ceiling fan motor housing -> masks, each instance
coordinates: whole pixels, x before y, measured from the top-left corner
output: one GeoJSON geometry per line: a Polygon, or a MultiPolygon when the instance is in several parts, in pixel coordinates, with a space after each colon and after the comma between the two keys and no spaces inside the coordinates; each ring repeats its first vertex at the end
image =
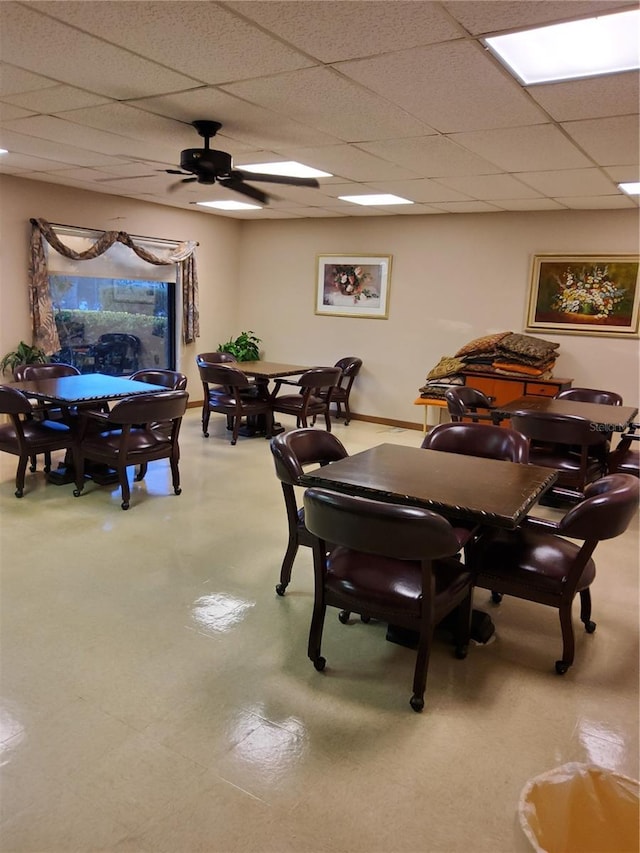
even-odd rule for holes
{"type": "Polygon", "coordinates": [[[232,169],[232,156],[225,152],[213,149],[203,149],[193,148],[182,150],[180,158],[180,165],[182,169],[197,175],[202,182],[206,182],[206,178],[210,176],[212,184],[217,176],[227,176],[232,169]]]}

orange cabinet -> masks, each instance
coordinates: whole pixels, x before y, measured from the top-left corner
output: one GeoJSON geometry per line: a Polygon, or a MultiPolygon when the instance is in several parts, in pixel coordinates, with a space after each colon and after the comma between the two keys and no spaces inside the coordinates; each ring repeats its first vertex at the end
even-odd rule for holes
{"type": "Polygon", "coordinates": [[[553,378],[548,380],[530,379],[526,377],[510,377],[488,373],[470,372],[465,374],[465,385],[478,389],[488,397],[493,398],[494,403],[499,406],[525,395],[555,397],[560,391],[571,387],[573,380],[568,378],[553,378]]]}

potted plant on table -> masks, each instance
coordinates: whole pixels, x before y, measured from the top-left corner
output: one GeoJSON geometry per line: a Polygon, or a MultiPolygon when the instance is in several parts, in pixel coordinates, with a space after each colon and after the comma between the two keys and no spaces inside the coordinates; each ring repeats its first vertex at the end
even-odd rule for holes
{"type": "Polygon", "coordinates": [[[217,352],[227,352],[235,356],[238,362],[249,361],[256,361],[260,360],[260,355],[258,346],[261,340],[255,336],[254,331],[243,331],[237,338],[231,339],[225,343],[219,345],[217,352]]]}
{"type": "Polygon", "coordinates": [[[3,375],[9,370],[14,371],[16,367],[23,364],[46,363],[48,359],[44,351],[39,347],[27,345],[24,341],[20,341],[16,349],[8,352],[4,355],[0,361],[0,369],[3,375]]]}

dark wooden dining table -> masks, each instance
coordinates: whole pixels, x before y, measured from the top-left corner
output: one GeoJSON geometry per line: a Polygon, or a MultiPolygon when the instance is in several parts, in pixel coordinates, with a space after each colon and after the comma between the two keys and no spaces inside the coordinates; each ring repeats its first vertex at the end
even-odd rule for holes
{"type": "MultiPolygon", "coordinates": [[[[69,408],[75,406],[89,407],[94,404],[98,407],[110,401],[138,395],[158,393],[168,391],[165,387],[117,376],[96,373],[14,382],[10,386],[23,392],[28,397],[44,403],[69,408]]],[[[67,453],[64,462],[60,463],[55,471],[49,472],[48,480],[55,485],[63,485],[75,481],[71,454],[67,453]]],[[[92,466],[91,475],[98,483],[107,484],[117,481],[117,474],[92,466]]]]}
{"type": "Polygon", "coordinates": [[[623,432],[635,418],[639,408],[631,406],[615,406],[570,400],[533,396],[523,396],[507,403],[496,407],[494,411],[496,415],[502,418],[509,418],[514,414],[520,414],[528,412],[557,414],[579,417],[590,421],[598,432],[623,432]]]}
{"type": "Polygon", "coordinates": [[[349,494],[429,509],[450,518],[496,527],[515,529],[530,509],[558,478],[558,471],[543,467],[391,444],[383,444],[302,474],[300,480],[303,485],[322,487],[349,494]]]}
{"type": "MultiPolygon", "coordinates": [[[[308,366],[262,361],[256,361],[238,362],[235,366],[248,376],[255,379],[257,384],[263,386],[265,398],[269,396],[268,385],[271,380],[300,375],[310,368],[308,366]]],[[[258,434],[263,435],[266,430],[264,416],[259,416],[258,421],[254,423],[243,424],[239,431],[239,435],[250,436],[258,434]]],[[[272,422],[272,434],[278,434],[285,431],[280,423],[272,422]]]]}

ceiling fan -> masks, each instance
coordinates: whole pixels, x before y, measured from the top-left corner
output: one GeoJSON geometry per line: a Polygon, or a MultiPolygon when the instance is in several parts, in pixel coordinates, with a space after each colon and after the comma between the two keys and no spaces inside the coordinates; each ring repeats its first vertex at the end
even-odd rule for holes
{"type": "Polygon", "coordinates": [[[222,126],[220,122],[209,120],[195,120],[191,124],[205,141],[203,148],[193,148],[182,150],[180,157],[180,169],[165,169],[166,173],[184,175],[183,180],[176,183],[169,189],[175,189],[179,184],[195,182],[211,185],[217,183],[222,186],[252,198],[267,205],[270,197],[257,188],[247,185],[245,181],[267,182],[310,187],[318,187],[320,183],[314,178],[303,178],[291,176],[266,174],[247,172],[233,168],[231,154],[210,148],[210,141],[222,126]]]}

